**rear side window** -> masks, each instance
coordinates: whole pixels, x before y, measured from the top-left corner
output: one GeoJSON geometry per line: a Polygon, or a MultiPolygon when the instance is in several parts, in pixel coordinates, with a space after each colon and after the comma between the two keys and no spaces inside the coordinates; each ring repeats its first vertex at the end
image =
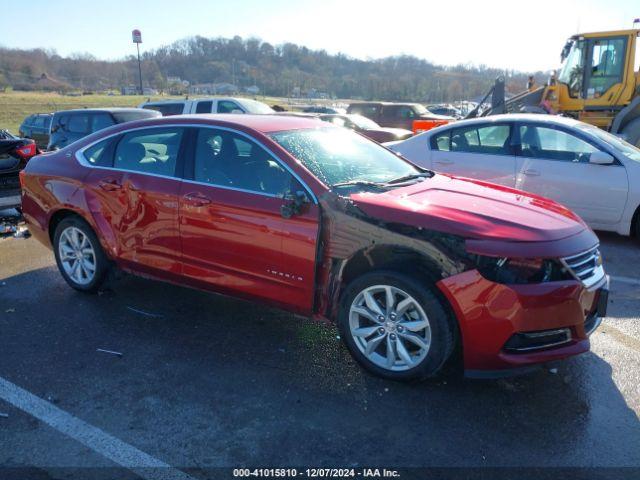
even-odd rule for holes
{"type": "Polygon", "coordinates": [[[107,167],[112,167],[112,147],[113,139],[107,139],[92,146],[86,149],[83,154],[88,163],[94,166],[107,167]]]}
{"type": "Polygon", "coordinates": [[[488,126],[459,128],[451,130],[450,151],[459,152],[502,155],[511,155],[510,136],[510,125],[490,125],[488,126]]]}
{"type": "Polygon", "coordinates": [[[44,125],[44,127],[47,129],[49,129],[51,124],[52,118],[51,116],[47,116],[43,118],[45,118],[44,125]]]}
{"type": "Polygon", "coordinates": [[[450,151],[451,147],[450,146],[450,136],[451,130],[446,131],[436,135],[431,138],[431,149],[435,151],[450,151]]]}
{"type": "Polygon", "coordinates": [[[105,113],[98,114],[94,114],[92,117],[92,127],[90,131],[95,132],[114,125],[114,122],[110,114],[105,113]]]}
{"type": "Polygon", "coordinates": [[[355,104],[357,105],[351,105],[348,110],[348,113],[353,114],[359,114],[369,118],[376,118],[378,115],[379,107],[376,105],[367,105],[365,104],[361,105],[355,104]]]}
{"type": "Polygon", "coordinates": [[[388,106],[384,108],[385,112],[384,117],[392,117],[406,119],[415,118],[416,114],[412,108],[408,106],[388,106]]]}
{"type": "Polygon", "coordinates": [[[155,104],[145,105],[142,107],[143,109],[154,110],[160,112],[162,116],[166,116],[179,115],[183,113],[184,107],[182,103],[164,103],[162,104],[155,104]]]}
{"type": "Polygon", "coordinates": [[[44,128],[45,124],[45,118],[42,116],[36,116],[34,120],[32,122],[32,126],[39,128],[44,128]]]}
{"type": "Polygon", "coordinates": [[[212,112],[212,105],[213,105],[212,101],[199,101],[196,106],[196,112],[197,114],[210,113],[212,112]]]}
{"type": "Polygon", "coordinates": [[[73,114],[75,115],[70,115],[66,130],[71,133],[75,133],[84,134],[89,133],[90,116],[87,114],[73,114]]]}
{"type": "Polygon", "coordinates": [[[166,176],[175,176],[177,161],[183,133],[183,128],[154,128],[131,132],[123,135],[116,148],[114,159],[114,168],[144,173],[166,176]]]}

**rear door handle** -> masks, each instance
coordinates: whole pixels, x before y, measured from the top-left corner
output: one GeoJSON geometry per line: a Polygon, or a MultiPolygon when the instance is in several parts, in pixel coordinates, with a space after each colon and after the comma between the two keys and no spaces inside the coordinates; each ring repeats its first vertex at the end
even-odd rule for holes
{"type": "Polygon", "coordinates": [[[437,164],[445,165],[449,165],[455,163],[451,160],[442,159],[438,160],[434,160],[434,163],[437,164]]]}
{"type": "Polygon", "coordinates": [[[211,204],[212,203],[210,198],[202,194],[198,193],[189,193],[185,195],[184,194],[183,198],[188,204],[199,207],[211,204]]]}
{"type": "Polygon", "coordinates": [[[528,169],[523,171],[523,173],[528,176],[540,176],[540,172],[538,170],[532,169],[528,169]]]}
{"type": "Polygon", "coordinates": [[[99,181],[99,187],[106,191],[111,191],[118,190],[122,188],[122,186],[118,180],[114,179],[106,179],[99,181]]]}

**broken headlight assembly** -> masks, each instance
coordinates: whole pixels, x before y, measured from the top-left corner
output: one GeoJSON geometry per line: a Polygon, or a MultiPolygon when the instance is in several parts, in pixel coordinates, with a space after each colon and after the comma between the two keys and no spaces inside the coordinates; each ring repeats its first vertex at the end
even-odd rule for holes
{"type": "Polygon", "coordinates": [[[497,283],[506,284],[524,284],[541,283],[565,280],[571,280],[573,277],[559,261],[554,259],[528,258],[507,258],[480,256],[476,254],[476,268],[484,278],[497,283]]]}

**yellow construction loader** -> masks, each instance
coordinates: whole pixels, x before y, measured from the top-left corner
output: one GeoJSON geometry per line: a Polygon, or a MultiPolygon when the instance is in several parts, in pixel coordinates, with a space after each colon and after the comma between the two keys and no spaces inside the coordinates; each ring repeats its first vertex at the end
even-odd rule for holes
{"type": "Polygon", "coordinates": [[[485,99],[491,95],[491,107],[483,111],[478,110],[470,113],[469,117],[518,112],[551,113],[569,116],[604,129],[619,136],[640,148],[640,29],[577,34],[569,38],[561,52],[561,68],[552,74],[547,85],[539,88],[532,88],[506,101],[504,95],[504,79],[500,77],[485,99]]]}

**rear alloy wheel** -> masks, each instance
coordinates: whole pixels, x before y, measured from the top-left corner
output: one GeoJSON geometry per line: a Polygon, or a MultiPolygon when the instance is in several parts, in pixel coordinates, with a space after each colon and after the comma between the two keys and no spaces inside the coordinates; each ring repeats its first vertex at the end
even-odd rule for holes
{"type": "Polygon", "coordinates": [[[430,292],[410,278],[391,272],[380,272],[363,276],[348,287],[343,299],[339,321],[342,335],[352,354],[363,366],[377,375],[396,380],[405,380],[428,377],[437,373],[453,350],[453,332],[446,314],[437,298],[430,292]]]}
{"type": "Polygon", "coordinates": [[[54,251],[60,272],[69,285],[78,290],[88,292],[97,291],[104,281],[108,268],[108,261],[101,248],[98,240],[91,228],[82,219],[72,217],[64,220],[57,226],[54,238],[54,251]]]}

